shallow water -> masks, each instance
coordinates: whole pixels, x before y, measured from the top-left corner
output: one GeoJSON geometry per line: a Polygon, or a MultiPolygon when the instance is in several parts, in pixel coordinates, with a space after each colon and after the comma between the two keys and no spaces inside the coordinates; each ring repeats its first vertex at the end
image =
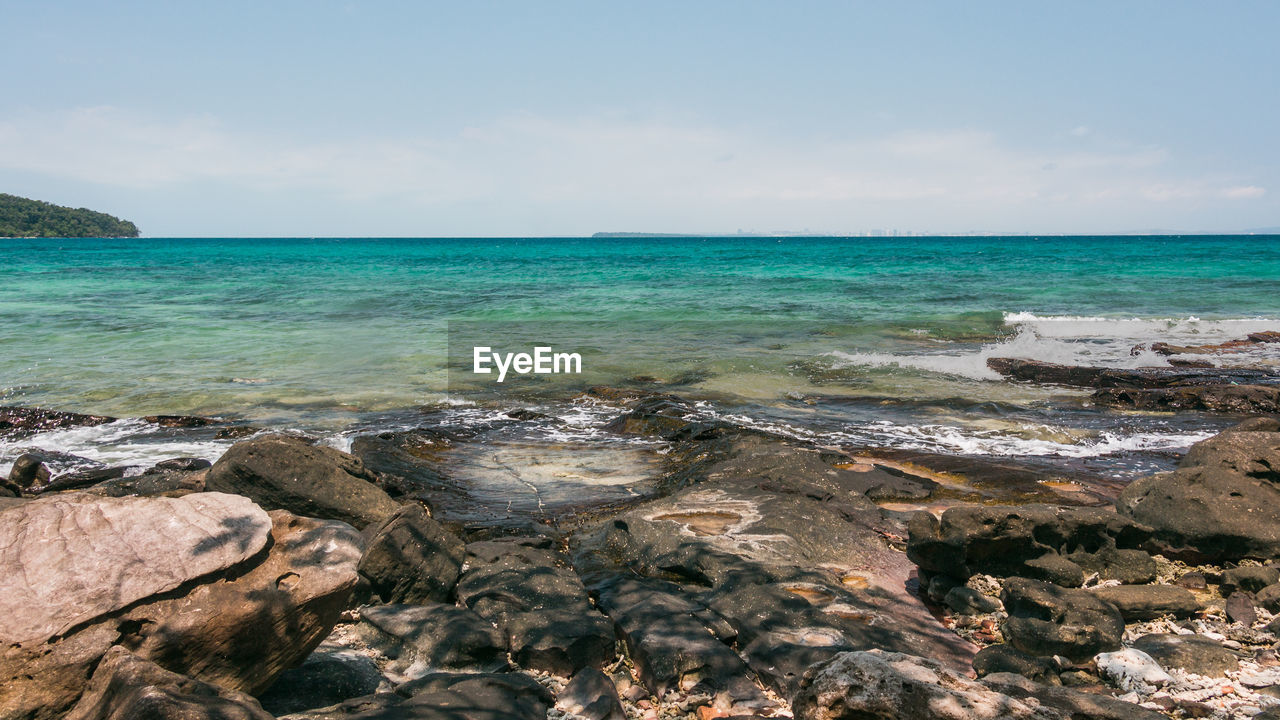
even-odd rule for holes
{"type": "MultiPolygon", "coordinates": [[[[1095,459],[1122,476],[1168,465],[1184,447],[1225,424],[1224,419],[1108,412],[1086,407],[1084,392],[1005,383],[986,368],[986,358],[1004,356],[1127,367],[1167,362],[1133,346],[1157,341],[1190,344],[1230,341],[1255,330],[1280,329],[1280,245],[1273,237],[1002,238],[296,239],[0,240],[0,391],[3,402],[123,416],[187,413],[239,418],[267,427],[305,429],[341,446],[354,431],[394,426],[411,407],[440,407],[457,423],[514,406],[535,406],[569,421],[528,430],[535,442],[568,442],[593,438],[611,411],[568,400],[589,383],[641,382],[704,401],[701,411],[845,446],[896,446],[959,453],[1057,458],[1065,465],[1095,459]],[[583,353],[583,375],[514,379],[500,387],[450,369],[451,354],[482,341],[515,349],[540,340],[583,353]]],[[[191,432],[164,434],[126,422],[0,444],[0,469],[24,445],[61,449],[113,464],[182,454],[216,457],[227,443],[191,432]]],[[[1223,363],[1278,365],[1280,346],[1220,358],[1223,363]]]]}

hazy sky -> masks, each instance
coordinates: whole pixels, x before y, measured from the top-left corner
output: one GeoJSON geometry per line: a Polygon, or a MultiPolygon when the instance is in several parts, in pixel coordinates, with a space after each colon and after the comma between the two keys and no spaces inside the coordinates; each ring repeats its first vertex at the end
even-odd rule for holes
{"type": "Polygon", "coordinates": [[[145,235],[556,235],[611,230],[670,232],[801,231],[840,233],[886,228],[914,231],[1099,232],[1160,228],[1228,231],[1280,225],[1280,3],[1274,2],[689,2],[96,2],[0,2],[4,79],[0,96],[0,191],[102,210],[136,221],[145,235]]]}

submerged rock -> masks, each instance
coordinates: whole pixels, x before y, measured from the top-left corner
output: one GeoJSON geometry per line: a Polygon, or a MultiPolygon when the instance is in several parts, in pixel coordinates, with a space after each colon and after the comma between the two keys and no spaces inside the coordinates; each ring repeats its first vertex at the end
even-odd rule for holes
{"type": "Polygon", "coordinates": [[[1176,386],[1251,384],[1280,384],[1280,376],[1265,370],[1242,368],[1185,368],[1169,367],[1113,368],[1063,365],[1039,361],[1013,358],[989,358],[986,365],[995,372],[1015,380],[1091,388],[1168,388],[1176,386]]]}
{"type": "Polygon", "coordinates": [[[397,511],[399,505],[376,485],[377,477],[356,458],[332,448],[315,446],[298,437],[277,434],[262,436],[233,445],[209,470],[205,481],[207,490],[239,494],[251,498],[265,509],[284,509],[303,516],[339,520],[360,528],[382,521],[397,511]]]}

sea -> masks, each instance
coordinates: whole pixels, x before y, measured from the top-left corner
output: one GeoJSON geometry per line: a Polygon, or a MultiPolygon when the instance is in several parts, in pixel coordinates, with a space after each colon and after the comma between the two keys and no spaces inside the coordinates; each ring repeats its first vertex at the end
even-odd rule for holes
{"type": "MultiPolygon", "coordinates": [[[[1171,467],[1185,448],[1239,419],[1200,414],[1123,412],[1093,407],[1086,390],[1012,383],[989,370],[985,360],[1001,356],[1113,367],[1166,366],[1149,343],[1205,344],[1280,328],[1280,236],[1190,236],[984,237],[248,238],[0,239],[0,403],[109,415],[117,422],[0,441],[0,473],[25,449],[58,450],[102,463],[140,465],[179,455],[216,459],[232,441],[207,433],[161,430],[137,418],[157,414],[213,416],[267,430],[303,432],[342,448],[357,434],[424,425],[480,426],[514,409],[531,409],[548,421],[522,423],[523,443],[641,443],[601,429],[619,409],[582,393],[595,384],[670,392],[694,402],[698,413],[845,449],[888,448],[993,458],[1034,459],[1044,465],[1123,479],[1171,467]],[[468,372],[477,345],[515,352],[545,346],[582,356],[581,373],[510,377],[503,384],[468,372]]],[[[1280,368],[1280,344],[1214,357],[1216,363],[1280,368]]]]}

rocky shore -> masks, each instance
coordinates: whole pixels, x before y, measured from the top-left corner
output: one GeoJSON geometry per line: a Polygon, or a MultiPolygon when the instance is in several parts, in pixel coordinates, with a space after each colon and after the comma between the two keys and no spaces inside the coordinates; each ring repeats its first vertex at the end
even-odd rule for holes
{"type": "MultiPolygon", "coordinates": [[[[649,441],[653,453],[573,447],[629,481],[605,500],[550,493],[520,479],[522,468],[554,473],[545,450],[496,446],[479,430],[469,434],[430,425],[355,437],[348,454],[301,435],[270,433],[205,419],[161,416],[145,420],[245,436],[214,463],[177,457],[148,468],[77,468],[72,459],[35,448],[17,460],[0,493],[0,718],[97,720],[128,718],[346,720],[382,718],[434,720],[692,718],[1221,718],[1280,718],[1280,424],[1270,403],[1275,376],[1218,368],[1108,371],[993,359],[993,369],[1021,380],[1093,387],[1098,392],[1187,392],[1220,411],[1257,415],[1191,448],[1177,469],[1121,485],[1074,487],[981,459],[831,448],[705,417],[679,396],[639,390],[594,387],[582,399],[612,411],[608,432],[649,441]],[[464,462],[513,473],[511,489],[498,492],[457,470],[464,462]],[[1252,388],[1246,403],[1209,401],[1210,389],[1252,388]]],[[[0,408],[0,434],[24,438],[44,429],[108,423],[111,418],[35,409],[0,408]]],[[[511,412],[492,426],[542,421],[534,412],[511,412]]]]}

